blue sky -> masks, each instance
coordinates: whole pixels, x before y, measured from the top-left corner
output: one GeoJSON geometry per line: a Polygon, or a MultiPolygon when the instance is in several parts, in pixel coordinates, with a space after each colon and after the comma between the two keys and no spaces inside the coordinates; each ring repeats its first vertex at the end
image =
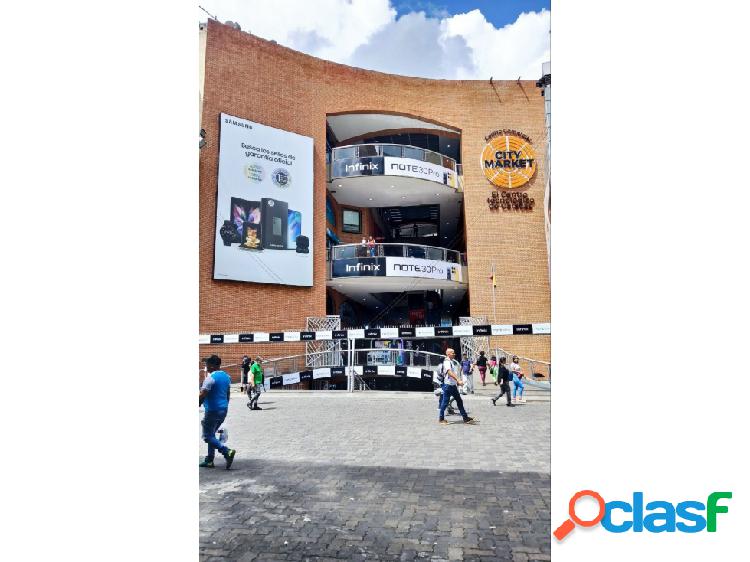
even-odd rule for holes
{"type": "Polygon", "coordinates": [[[543,9],[550,10],[550,0],[455,0],[445,1],[437,0],[433,1],[421,0],[396,0],[392,2],[400,16],[410,12],[423,11],[432,16],[444,17],[468,12],[475,9],[479,9],[488,21],[498,28],[513,23],[521,12],[537,12],[543,9]]]}
{"type": "MultiPolygon", "coordinates": [[[[399,0],[229,0],[199,0],[200,5],[223,22],[229,20],[239,23],[243,30],[313,56],[361,68],[402,75],[442,79],[487,79],[491,76],[497,79],[536,79],[540,77],[542,63],[550,59],[550,21],[549,1],[525,0],[455,0],[451,1],[399,0]]],[[[207,16],[195,6],[199,21],[205,21],[207,16]]]]}

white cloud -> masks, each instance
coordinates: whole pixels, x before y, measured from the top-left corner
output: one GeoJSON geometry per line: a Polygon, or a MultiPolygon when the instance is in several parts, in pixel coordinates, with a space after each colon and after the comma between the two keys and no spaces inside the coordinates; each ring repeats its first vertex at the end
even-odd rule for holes
{"type": "Polygon", "coordinates": [[[550,25],[550,12],[546,11],[521,13],[515,22],[497,30],[478,10],[474,10],[468,13],[456,15],[443,20],[446,37],[462,37],[471,50],[478,74],[475,78],[487,78],[491,76],[504,79],[514,79],[520,76],[525,79],[535,79],[541,76],[541,64],[550,59],[549,37],[550,25]]]}
{"type": "MultiPolygon", "coordinates": [[[[520,14],[515,22],[499,29],[494,27],[479,10],[447,17],[427,15],[423,12],[411,12],[397,19],[396,11],[388,0],[247,0],[208,0],[200,5],[223,21],[237,21],[245,31],[321,58],[383,72],[433,78],[468,79],[485,79],[492,75],[498,79],[536,79],[541,75],[541,63],[549,59],[550,12],[545,10],[520,14]]],[[[206,19],[205,13],[200,11],[201,22],[206,19]]]]}

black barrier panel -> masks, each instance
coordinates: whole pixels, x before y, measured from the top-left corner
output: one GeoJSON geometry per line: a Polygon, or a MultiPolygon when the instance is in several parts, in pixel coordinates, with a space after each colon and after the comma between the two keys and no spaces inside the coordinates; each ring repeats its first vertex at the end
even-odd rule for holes
{"type": "Polygon", "coordinates": [[[487,336],[491,335],[491,325],[472,325],[473,335],[478,336],[487,336]]]}
{"type": "Polygon", "coordinates": [[[415,337],[415,328],[413,327],[407,327],[401,328],[401,327],[398,329],[399,337],[415,337]]]}
{"type": "Polygon", "coordinates": [[[365,338],[372,339],[376,339],[380,338],[380,329],[366,329],[364,334],[365,338]]]}
{"type": "Polygon", "coordinates": [[[283,385],[283,377],[281,376],[275,376],[277,377],[272,377],[270,380],[270,386],[271,388],[275,388],[282,387],[283,385]]]}
{"type": "Polygon", "coordinates": [[[254,335],[250,333],[251,334],[239,334],[239,341],[240,343],[244,343],[253,342],[254,340],[254,335]]]}
{"type": "Polygon", "coordinates": [[[395,367],[395,372],[397,376],[406,376],[407,374],[407,367],[398,365],[396,366],[395,367]]]}
{"type": "Polygon", "coordinates": [[[378,374],[378,367],[376,366],[364,366],[363,369],[363,376],[374,376],[378,374]]]}
{"type": "Polygon", "coordinates": [[[280,342],[284,341],[284,336],[283,332],[281,333],[270,333],[269,338],[271,342],[280,342]]]}
{"type": "Polygon", "coordinates": [[[435,327],[434,330],[435,336],[451,336],[453,335],[453,331],[452,327],[435,327]]]}
{"type": "Polygon", "coordinates": [[[332,333],[332,339],[347,339],[348,335],[348,334],[347,330],[334,330],[332,333]]]}
{"type": "Polygon", "coordinates": [[[366,257],[362,258],[352,258],[333,260],[332,277],[336,278],[341,277],[381,276],[386,276],[386,262],[385,258],[373,257],[366,257]]]}
{"type": "Polygon", "coordinates": [[[303,341],[311,340],[315,340],[315,332],[300,332],[300,339],[303,341]]]}
{"type": "Polygon", "coordinates": [[[523,334],[532,334],[532,325],[530,324],[526,324],[522,325],[513,325],[513,333],[514,335],[523,334]]]}
{"type": "Polygon", "coordinates": [[[429,370],[422,369],[421,372],[421,378],[424,380],[432,380],[433,378],[433,372],[429,370]]]}
{"type": "Polygon", "coordinates": [[[383,157],[362,157],[360,158],[352,158],[338,159],[333,161],[332,178],[337,178],[357,176],[361,176],[384,175],[384,161],[383,157]]]}
{"type": "Polygon", "coordinates": [[[331,367],[330,370],[331,372],[331,376],[337,376],[344,375],[345,373],[345,367],[341,366],[339,367],[331,367]]]}
{"type": "Polygon", "coordinates": [[[210,338],[210,343],[215,344],[223,343],[224,341],[224,336],[222,335],[211,335],[210,338]]]}
{"type": "Polygon", "coordinates": [[[306,370],[308,371],[304,371],[300,372],[300,381],[303,381],[312,380],[313,376],[313,371],[311,370],[306,370]]]}

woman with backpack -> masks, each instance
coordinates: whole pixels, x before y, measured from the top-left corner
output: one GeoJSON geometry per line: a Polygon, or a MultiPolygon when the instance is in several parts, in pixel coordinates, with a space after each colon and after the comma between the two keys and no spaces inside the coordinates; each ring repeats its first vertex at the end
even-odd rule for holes
{"type": "Polygon", "coordinates": [[[493,355],[490,360],[490,366],[489,370],[495,386],[499,385],[497,381],[498,375],[498,371],[497,360],[496,356],[493,355]]]}

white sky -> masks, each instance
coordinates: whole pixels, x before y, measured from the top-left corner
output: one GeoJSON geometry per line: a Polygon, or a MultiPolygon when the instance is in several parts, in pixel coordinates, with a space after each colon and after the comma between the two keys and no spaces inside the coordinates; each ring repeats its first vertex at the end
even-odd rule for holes
{"type": "MultiPolygon", "coordinates": [[[[478,9],[448,17],[431,17],[422,12],[411,12],[396,19],[396,11],[388,0],[218,0],[205,0],[198,3],[222,22],[229,20],[239,23],[243,30],[311,55],[349,65],[391,73],[432,78],[461,79],[486,79],[492,76],[498,79],[536,79],[541,77],[541,64],[550,59],[550,11],[520,13],[516,21],[502,28],[495,28],[478,9]]],[[[206,13],[196,7],[200,22],[207,19],[206,13]]]]}

